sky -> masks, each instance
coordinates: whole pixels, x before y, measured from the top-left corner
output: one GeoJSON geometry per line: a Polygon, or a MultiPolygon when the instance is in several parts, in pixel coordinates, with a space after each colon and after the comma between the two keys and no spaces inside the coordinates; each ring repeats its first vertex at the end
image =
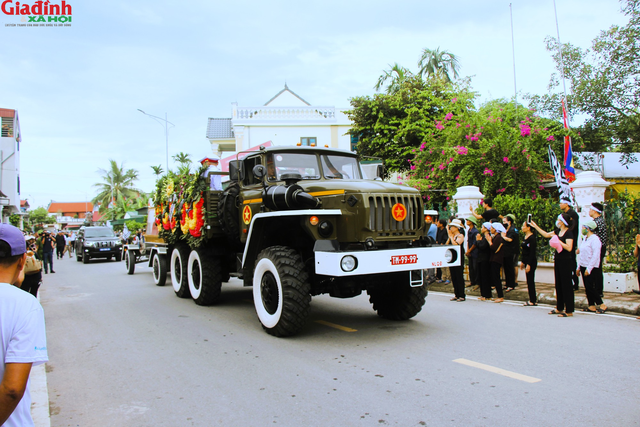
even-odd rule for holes
{"type": "MultiPolygon", "coordinates": [[[[194,160],[213,154],[205,134],[208,117],[231,117],[232,101],[242,106],[261,106],[286,85],[312,105],[347,108],[351,97],[373,95],[377,78],[395,62],[415,72],[423,48],[447,50],[459,57],[462,76],[470,76],[481,101],[514,97],[512,41],[509,1],[463,0],[448,2],[427,0],[371,1],[354,0],[307,2],[287,0],[255,1],[153,1],[141,0],[98,2],[86,0],[67,0],[72,7],[71,27],[15,27],[22,17],[0,14],[0,108],[18,109],[22,136],[20,156],[21,199],[28,199],[31,207],[46,206],[52,201],[89,201],[98,193],[93,184],[103,181],[100,169],[109,169],[109,159],[139,172],[138,188],[149,193],[154,189],[153,165],[166,166],[165,126],[139,112],[165,117],[175,126],[169,129],[169,156],[185,151],[194,160]]],[[[512,0],[517,94],[545,94],[554,66],[543,39],[557,34],[553,0],[512,0]]],[[[626,22],[617,0],[556,0],[561,40],[586,49],[601,30],[626,22]]]]}

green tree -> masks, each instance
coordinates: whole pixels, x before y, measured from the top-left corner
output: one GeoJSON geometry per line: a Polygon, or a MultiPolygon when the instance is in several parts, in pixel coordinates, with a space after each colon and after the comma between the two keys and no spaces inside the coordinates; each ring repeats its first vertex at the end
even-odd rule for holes
{"type": "Polygon", "coordinates": [[[418,64],[420,68],[419,74],[426,78],[440,78],[449,83],[453,81],[449,73],[451,72],[456,80],[459,76],[459,72],[460,64],[457,56],[447,51],[441,51],[439,47],[434,50],[425,48],[420,59],[418,64]]]}
{"type": "Polygon", "coordinates": [[[56,223],[56,219],[54,216],[50,216],[47,210],[43,207],[38,207],[38,208],[28,211],[25,220],[25,228],[33,229],[36,225],[47,224],[52,224],[56,223]]]}
{"type": "Polygon", "coordinates": [[[164,173],[164,171],[161,165],[157,165],[159,166],[151,166],[152,169],[155,175],[158,177],[164,173]]]}
{"type": "Polygon", "coordinates": [[[388,81],[385,91],[388,94],[392,94],[397,93],[404,82],[413,77],[413,75],[407,68],[403,67],[396,63],[388,70],[385,70],[378,80],[374,87],[378,92],[384,87],[386,82],[388,81]]]}
{"type": "Polygon", "coordinates": [[[138,171],[132,169],[124,170],[123,165],[119,166],[116,161],[110,159],[110,170],[98,169],[102,176],[103,181],[93,185],[99,189],[99,193],[92,199],[92,203],[100,205],[99,211],[103,213],[108,210],[112,201],[117,201],[120,196],[125,199],[137,197],[141,192],[133,186],[138,177],[138,171]]]}
{"type": "Polygon", "coordinates": [[[477,185],[486,197],[506,194],[524,198],[538,198],[541,181],[552,173],[548,163],[547,146],[551,145],[556,150],[560,149],[563,136],[566,132],[559,122],[534,116],[531,111],[520,106],[517,111],[513,102],[505,100],[493,100],[476,109],[469,106],[458,106],[456,99],[435,123],[435,131],[426,135],[418,148],[412,150],[414,158],[409,161],[411,171],[408,175],[408,184],[418,188],[430,200],[440,201],[447,200],[462,185],[477,185]]]}
{"type": "Polygon", "coordinates": [[[623,2],[622,11],[630,20],[625,26],[614,26],[602,32],[593,40],[591,49],[584,49],[568,44],[562,44],[560,53],[557,39],[546,38],[547,51],[552,51],[558,74],[553,74],[549,85],[550,93],[542,96],[529,95],[531,105],[540,111],[553,117],[561,117],[561,101],[563,97],[561,90],[562,75],[567,80],[570,91],[567,97],[570,114],[585,114],[589,117],[579,130],[584,140],[584,149],[591,151],[605,151],[612,148],[627,153],[640,150],[640,77],[640,0],[627,0],[623,2]]]}
{"type": "Polygon", "coordinates": [[[426,81],[418,76],[412,76],[401,83],[396,92],[387,94],[377,94],[373,96],[355,97],[350,100],[353,109],[345,112],[353,123],[350,133],[359,137],[357,150],[360,155],[384,158],[387,170],[394,172],[401,172],[409,170],[410,162],[416,154],[412,150],[417,149],[428,136],[436,130],[436,120],[441,118],[450,111],[451,104],[460,109],[472,108],[475,95],[470,89],[468,80],[452,84],[447,83],[440,79],[430,79],[426,81]]]}

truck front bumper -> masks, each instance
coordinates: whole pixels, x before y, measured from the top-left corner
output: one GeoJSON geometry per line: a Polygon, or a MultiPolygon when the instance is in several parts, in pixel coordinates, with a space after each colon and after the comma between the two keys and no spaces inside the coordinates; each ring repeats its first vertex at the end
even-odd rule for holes
{"type": "Polygon", "coordinates": [[[435,246],[431,247],[415,247],[403,249],[358,251],[341,252],[337,251],[315,251],[315,274],[339,277],[408,271],[415,270],[457,266],[461,266],[461,256],[459,246],[435,246]]]}

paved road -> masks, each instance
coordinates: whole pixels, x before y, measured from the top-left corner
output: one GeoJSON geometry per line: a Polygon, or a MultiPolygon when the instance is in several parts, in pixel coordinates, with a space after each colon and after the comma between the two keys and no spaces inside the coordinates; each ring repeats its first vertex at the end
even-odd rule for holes
{"type": "Polygon", "coordinates": [[[139,264],[135,276],[127,276],[123,263],[97,261],[87,266],[68,259],[56,263],[56,275],[46,275],[41,297],[46,315],[50,358],[48,378],[52,426],[267,426],[360,426],[386,425],[409,426],[529,426],[640,425],[639,355],[640,321],[616,316],[581,314],[569,320],[547,315],[548,307],[526,307],[469,300],[463,303],[449,302],[449,295],[430,293],[424,310],[412,321],[397,323],[377,318],[364,295],[347,301],[315,296],[309,323],[298,336],[280,340],[263,332],[254,313],[251,290],[236,282],[224,288],[222,305],[203,308],[175,296],[170,284],[162,288],[153,285],[150,269],[139,264]]]}

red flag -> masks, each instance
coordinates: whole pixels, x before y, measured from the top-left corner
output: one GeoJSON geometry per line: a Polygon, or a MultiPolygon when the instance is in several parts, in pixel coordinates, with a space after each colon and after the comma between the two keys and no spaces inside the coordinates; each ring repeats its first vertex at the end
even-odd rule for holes
{"type": "MultiPolygon", "coordinates": [[[[571,140],[570,136],[564,136],[564,161],[565,175],[569,183],[575,181],[575,172],[573,158],[572,153],[571,140]]],[[[565,102],[563,98],[562,103],[563,120],[564,128],[569,130],[567,113],[565,106],[565,102]]]]}

